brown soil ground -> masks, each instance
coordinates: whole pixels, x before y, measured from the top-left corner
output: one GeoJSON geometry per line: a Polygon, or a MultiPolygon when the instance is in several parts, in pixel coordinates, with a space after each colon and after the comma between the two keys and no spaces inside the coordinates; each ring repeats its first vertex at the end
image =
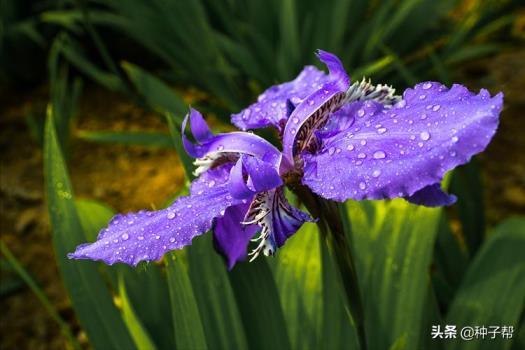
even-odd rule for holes
{"type": "MultiPolygon", "coordinates": [[[[0,120],[1,171],[0,176],[0,230],[1,238],[42,287],[63,318],[72,324],[80,340],[87,345],[86,337],[79,328],[55,266],[43,191],[42,152],[36,141],[31,138],[24,120],[27,113],[42,113],[47,99],[45,87],[24,96],[9,96],[9,100],[2,103],[4,111],[0,120]]],[[[501,54],[469,65],[463,69],[456,80],[466,82],[470,89],[486,87],[493,93],[505,91],[505,108],[502,114],[500,129],[486,152],[480,157],[484,179],[488,222],[492,225],[509,216],[525,213],[525,132],[523,128],[523,111],[525,107],[525,49],[501,54]]],[[[80,197],[99,200],[112,206],[116,211],[123,212],[160,205],[183,184],[183,176],[176,153],[172,150],[140,147],[90,143],[83,141],[73,140],[68,163],[76,195],[80,197]]],[[[63,349],[65,344],[58,327],[28,288],[23,286],[9,295],[1,298],[0,349],[63,349]]],[[[118,95],[89,86],[82,97],[77,128],[84,130],[143,130],[168,132],[166,126],[154,115],[134,106],[118,95]]],[[[4,282],[10,276],[2,276],[4,282]]]]}

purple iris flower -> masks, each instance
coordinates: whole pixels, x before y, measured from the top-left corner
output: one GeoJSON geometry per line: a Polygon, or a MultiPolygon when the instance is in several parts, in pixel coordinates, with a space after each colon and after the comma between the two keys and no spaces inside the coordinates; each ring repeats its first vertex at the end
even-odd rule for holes
{"type": "Polygon", "coordinates": [[[496,131],[503,98],[501,92],[492,98],[486,89],[475,95],[459,84],[449,89],[437,82],[424,82],[406,90],[402,96],[395,95],[394,89],[385,85],[374,85],[364,80],[352,84],[338,57],[320,50],[317,57],[328,67],[329,75],[312,66],[305,67],[296,79],[270,88],[260,95],[257,102],[232,117],[233,123],[243,130],[275,126],[282,141],[282,151],[254,133],[242,131],[213,135],[199,112],[192,109],[183,122],[183,134],[189,120],[194,142],[183,136],[183,142],[188,153],[195,158],[197,179],[191,184],[190,195],[179,198],[166,209],[116,215],[100,233],[96,242],[79,246],[69,258],[101,260],[109,264],[120,262],[135,265],[142,261],[156,261],[169,251],[190,245],[193,238],[212,229],[216,249],[225,256],[229,269],[249,255],[253,259],[261,253],[271,256],[304,222],[314,221],[309,215],[290,205],[285,196],[285,186],[306,186],[318,196],[334,201],[401,198],[424,206],[440,206],[454,203],[455,197],[442,191],[439,184],[446,172],[469,161],[472,156],[484,150],[496,131]],[[251,253],[247,254],[250,241],[255,241],[251,253]]]}

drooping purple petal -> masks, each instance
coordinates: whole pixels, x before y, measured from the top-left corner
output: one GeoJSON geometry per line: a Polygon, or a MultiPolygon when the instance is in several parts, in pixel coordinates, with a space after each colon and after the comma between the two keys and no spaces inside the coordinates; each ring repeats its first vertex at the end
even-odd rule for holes
{"type": "Polygon", "coordinates": [[[411,196],[426,187],[440,182],[446,172],[461,164],[468,162],[471,157],[485,149],[495,132],[498,124],[498,117],[502,107],[502,94],[491,97],[485,89],[476,95],[460,85],[454,85],[450,90],[438,83],[426,82],[405,91],[403,100],[389,110],[383,109],[377,102],[367,101],[352,116],[355,120],[352,126],[345,130],[322,140],[322,147],[314,154],[303,154],[305,164],[303,182],[315,192],[326,198],[342,201],[348,199],[378,199],[411,196]]]}
{"type": "Polygon", "coordinates": [[[425,187],[417,191],[410,196],[405,198],[409,202],[419,205],[423,205],[428,207],[449,206],[455,203],[457,199],[455,195],[451,195],[446,193],[442,191],[440,184],[434,184],[425,187]]]}
{"type": "Polygon", "coordinates": [[[259,96],[258,101],[248,107],[240,112],[231,116],[232,123],[242,130],[254,129],[273,126],[280,130],[288,118],[289,114],[289,110],[288,101],[297,106],[303,99],[318,89],[329,80],[328,75],[313,66],[306,66],[298,76],[294,80],[281,84],[270,87],[259,96]]]}
{"type": "Polygon", "coordinates": [[[265,256],[274,254],[277,248],[283,245],[288,237],[295,233],[305,221],[313,222],[314,220],[307,214],[291,206],[285,198],[283,188],[280,187],[269,191],[257,193],[250,206],[245,218],[245,223],[250,224],[258,224],[261,228],[261,232],[257,239],[258,245],[250,254],[253,261],[262,251],[265,256]]]}
{"type": "Polygon", "coordinates": [[[233,132],[215,135],[208,134],[209,129],[205,129],[204,125],[206,125],[199,112],[193,110],[184,120],[182,126],[183,144],[189,155],[195,158],[199,158],[207,156],[211,154],[230,154],[235,153],[252,155],[259,158],[270,159],[276,164],[280,161],[280,153],[272,144],[260,137],[254,134],[245,132],[233,132]],[[197,122],[197,126],[192,128],[192,132],[196,129],[197,135],[193,134],[197,142],[195,145],[183,134],[189,117],[193,120],[197,122]]]}
{"type": "Polygon", "coordinates": [[[250,241],[259,229],[258,225],[241,225],[250,204],[240,204],[227,208],[223,217],[216,219],[215,225],[213,230],[214,244],[218,252],[222,254],[225,258],[229,269],[232,269],[236,263],[245,259],[247,255],[247,249],[250,241]]]}
{"type": "Polygon", "coordinates": [[[223,216],[227,208],[242,202],[232,198],[225,183],[211,186],[212,182],[207,182],[206,188],[204,180],[192,188],[193,195],[178,198],[171,206],[165,209],[156,211],[143,211],[121,215],[116,215],[110,222],[108,227],[102,230],[95,242],[78,246],[75,252],[68,255],[69,258],[82,259],[101,260],[110,265],[117,262],[135,265],[142,261],[155,261],[160,259],[166,252],[189,245],[194,237],[206,232],[211,228],[213,219],[223,216]]]}
{"type": "Polygon", "coordinates": [[[324,84],[322,87],[311,94],[294,109],[287,122],[283,134],[283,162],[281,170],[283,172],[293,169],[294,159],[294,155],[299,154],[303,151],[310,149],[316,140],[315,131],[321,129],[327,122],[330,115],[342,107],[345,97],[345,93],[350,84],[350,80],[337,56],[320,50],[318,56],[326,64],[329,69],[329,73],[330,81],[324,84]]]}

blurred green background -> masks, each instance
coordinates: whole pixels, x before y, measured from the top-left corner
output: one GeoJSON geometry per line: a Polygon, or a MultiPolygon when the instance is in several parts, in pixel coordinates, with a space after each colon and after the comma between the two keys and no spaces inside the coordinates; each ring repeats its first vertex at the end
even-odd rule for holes
{"type": "Polygon", "coordinates": [[[369,76],[373,82],[393,84],[399,91],[419,81],[461,82],[473,90],[504,91],[505,103],[498,132],[486,152],[450,175],[450,191],[458,195],[458,204],[445,210],[419,208],[400,202],[349,202],[341,209],[351,222],[348,234],[357,258],[370,349],[524,349],[525,252],[525,133],[522,120],[525,103],[525,10],[519,1],[431,0],[340,1],[282,0],[151,0],[1,1],[0,6],[0,143],[1,150],[0,227],[2,245],[0,303],[0,349],[53,349],[72,348],[123,349],[251,348],[270,349],[356,349],[355,331],[346,313],[333,264],[314,225],[306,225],[274,258],[241,265],[228,274],[207,237],[197,238],[193,247],[167,256],[160,264],[141,265],[135,271],[121,266],[107,267],[91,262],[69,262],[64,255],[80,242],[93,239],[113,213],[161,207],[185,190],[188,159],[180,150],[178,128],[189,104],[203,111],[215,130],[230,130],[228,119],[270,85],[294,78],[305,64],[318,64],[313,52],[319,48],[337,53],[354,80],[369,76]],[[430,326],[442,324],[515,326],[513,341],[430,341],[430,326]]]}

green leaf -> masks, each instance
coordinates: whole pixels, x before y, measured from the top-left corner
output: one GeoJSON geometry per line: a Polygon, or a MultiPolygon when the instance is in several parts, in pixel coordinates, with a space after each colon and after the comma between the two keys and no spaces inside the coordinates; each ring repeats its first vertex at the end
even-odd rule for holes
{"type": "Polygon", "coordinates": [[[152,108],[162,114],[169,112],[178,117],[179,123],[187,112],[187,105],[177,93],[160,79],[137,66],[127,62],[123,62],[122,66],[133,84],[138,91],[152,108]]]}
{"type": "Polygon", "coordinates": [[[58,323],[61,331],[68,341],[71,346],[75,349],[81,349],[81,347],[74,335],[73,335],[69,326],[62,318],[48,298],[43,290],[39,287],[37,283],[22,266],[3,241],[0,241],[0,250],[10,265],[29,287],[42,304],[51,317],[58,323]]]}
{"type": "Polygon", "coordinates": [[[118,285],[119,295],[121,299],[122,305],[122,311],[124,322],[125,322],[138,349],[145,350],[153,350],[157,348],[152,341],[147,331],[142,324],[141,320],[138,317],[129,299],[124,278],[124,275],[120,274],[119,276],[118,285]]]}
{"type": "Polygon", "coordinates": [[[172,315],[173,318],[175,342],[178,349],[207,349],[207,346],[204,329],[194,292],[189,276],[188,267],[185,254],[185,251],[174,251],[166,255],[168,281],[172,315]]]}
{"type": "Polygon", "coordinates": [[[239,309],[243,323],[249,349],[288,349],[291,347],[287,332],[286,325],[276,285],[266,259],[262,257],[248,264],[246,263],[237,264],[229,274],[232,286],[239,309]]]}
{"type": "Polygon", "coordinates": [[[116,143],[128,145],[139,145],[153,147],[171,148],[173,145],[170,135],[156,132],[123,132],[101,131],[85,131],[81,130],[76,133],[77,137],[83,140],[101,143],[116,143]]]}
{"type": "Polygon", "coordinates": [[[382,201],[374,201],[348,202],[347,207],[352,226],[351,234],[359,279],[365,306],[365,324],[369,349],[387,349],[395,345],[404,344],[406,349],[418,348],[423,320],[424,304],[429,292],[429,269],[432,257],[432,252],[439,222],[441,210],[415,206],[399,199],[388,202],[382,201]]]}
{"type": "MultiPolygon", "coordinates": [[[[525,249],[525,217],[509,219],[495,228],[486,242],[475,257],[466,274],[447,316],[447,324],[454,324],[460,329],[465,326],[513,326],[516,333],[519,326],[518,322],[525,300],[525,266],[523,256],[525,249]]],[[[500,334],[494,339],[479,339],[466,342],[459,339],[447,343],[447,349],[509,349],[512,341],[502,338],[500,334]]]]}
{"type": "Polygon", "coordinates": [[[247,344],[239,311],[236,304],[225,263],[212,247],[212,234],[211,232],[193,240],[192,245],[188,250],[187,255],[189,266],[189,275],[192,283],[194,294],[199,310],[207,342],[210,348],[227,349],[247,349],[247,344]]]}
{"type": "Polygon", "coordinates": [[[75,205],[72,192],[72,188],[58,143],[56,134],[51,117],[48,117],[45,130],[44,165],[49,213],[53,232],[52,237],[59,269],[77,315],[91,342],[95,348],[134,349],[134,344],[124,324],[120,314],[113,303],[111,294],[99,272],[96,263],[89,261],[79,261],[67,259],[66,255],[74,250],[78,244],[85,243],[86,239],[75,205]]]}
{"type": "Polygon", "coordinates": [[[185,171],[186,178],[191,182],[195,177],[193,171],[194,167],[192,158],[189,156],[184,148],[182,141],[182,137],[179,125],[177,123],[175,116],[171,113],[166,113],[166,117],[168,124],[171,136],[172,143],[177,151],[180,160],[182,164],[185,171]]]}
{"type": "Polygon", "coordinates": [[[461,222],[462,230],[470,254],[474,255],[484,240],[485,232],[485,211],[482,180],[478,163],[475,159],[466,165],[455,169],[452,175],[450,187],[450,191],[458,196],[457,206],[459,217],[461,222]]]}
{"type": "MultiPolygon", "coordinates": [[[[320,343],[323,303],[322,266],[319,243],[319,237],[315,224],[305,224],[297,233],[293,235],[279,251],[273,271],[289,333],[292,349],[311,349],[318,348],[320,343]]],[[[325,343],[326,348],[331,348],[325,343]]]]}

